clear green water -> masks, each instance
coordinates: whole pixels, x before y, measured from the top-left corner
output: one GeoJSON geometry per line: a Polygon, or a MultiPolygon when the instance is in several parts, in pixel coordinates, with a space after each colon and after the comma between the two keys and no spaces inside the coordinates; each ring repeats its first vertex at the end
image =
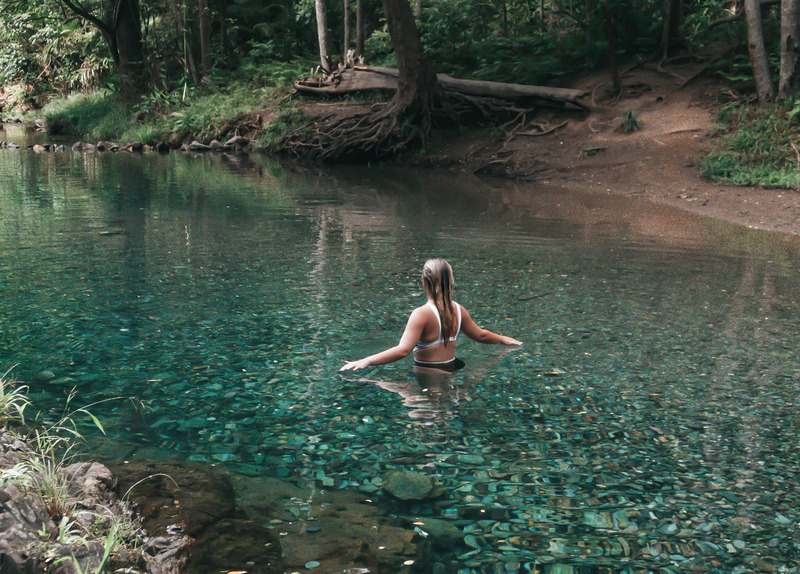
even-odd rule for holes
{"type": "Polygon", "coordinates": [[[109,435],[88,434],[95,454],[121,459],[174,457],[222,463],[243,474],[278,476],[327,488],[360,489],[376,496],[380,477],[393,468],[429,473],[442,483],[451,506],[426,501],[408,512],[449,519],[470,536],[469,543],[439,557],[438,571],[489,572],[529,572],[537,563],[550,572],[751,572],[772,566],[798,572],[800,507],[797,394],[800,389],[800,243],[794,238],[759,232],[619,198],[568,194],[550,189],[419,172],[382,169],[294,169],[255,160],[115,155],[43,154],[0,150],[0,365],[31,384],[32,398],[46,419],[60,412],[68,389],[75,387],[83,404],[116,396],[146,401],[146,412],[116,400],[93,407],[109,435]],[[342,363],[395,343],[411,309],[423,302],[418,276],[424,259],[435,254],[451,260],[456,276],[456,297],[482,325],[525,341],[518,351],[460,341],[459,355],[468,365],[450,379],[417,379],[406,361],[343,379],[336,371],[342,363]]]}

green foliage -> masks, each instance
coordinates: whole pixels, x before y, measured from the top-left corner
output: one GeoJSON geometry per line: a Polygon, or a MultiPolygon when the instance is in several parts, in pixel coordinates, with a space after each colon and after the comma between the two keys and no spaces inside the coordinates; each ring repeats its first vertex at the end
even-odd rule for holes
{"type": "MultiPolygon", "coordinates": [[[[137,546],[140,542],[141,532],[130,511],[123,505],[117,505],[114,510],[102,506],[87,510],[79,506],[66,469],[75,459],[75,455],[82,441],[82,436],[78,429],[80,419],[88,419],[89,423],[103,432],[103,426],[90,409],[98,403],[83,407],[72,407],[77,394],[72,389],[67,398],[62,415],[56,422],[34,429],[25,439],[29,448],[21,452],[19,461],[13,468],[5,470],[0,474],[0,484],[13,483],[22,489],[39,497],[52,520],[57,524],[52,533],[44,523],[37,533],[40,538],[57,541],[60,545],[78,545],[89,546],[90,542],[103,542],[103,555],[94,569],[86,570],[74,556],[63,558],[52,557],[55,565],[69,561],[76,572],[105,572],[113,555],[121,555],[121,550],[137,546]],[[78,520],[78,514],[93,514],[92,523],[87,528],[85,520],[78,520]]],[[[4,404],[18,405],[9,409],[21,416],[21,411],[30,403],[24,393],[27,387],[18,387],[11,392],[6,373],[0,380],[0,401],[5,397],[11,397],[10,401],[0,402],[0,407],[4,404]]]]}
{"type": "MultiPolygon", "coordinates": [[[[459,0],[435,0],[424,5],[420,28],[425,49],[440,68],[460,77],[509,82],[559,84],[570,75],[595,69],[607,63],[608,51],[603,2],[535,2],[507,1],[504,13],[500,3],[459,0]]],[[[616,47],[623,56],[632,57],[653,52],[657,46],[663,3],[640,0],[616,0],[611,3],[616,47]]]]}
{"type": "Polygon", "coordinates": [[[171,90],[154,88],[134,101],[123,100],[109,90],[100,90],[90,93],[79,93],[51,100],[42,111],[48,124],[60,126],[78,137],[90,140],[116,141],[123,144],[135,141],[151,144],[161,141],[179,141],[194,139],[206,142],[224,137],[223,130],[229,121],[243,114],[275,106],[277,101],[287,95],[292,81],[304,73],[308,74],[311,67],[307,59],[297,59],[292,61],[248,66],[236,71],[219,71],[214,77],[213,87],[199,88],[187,85],[171,90]]]}
{"type": "Polygon", "coordinates": [[[633,110],[630,108],[620,121],[619,126],[620,131],[627,133],[631,133],[640,129],[642,126],[641,122],[637,119],[633,110]]]}
{"type": "Polygon", "coordinates": [[[800,126],[797,119],[800,112],[799,100],[790,100],[769,110],[760,110],[739,104],[731,104],[722,108],[717,117],[715,149],[699,163],[703,174],[711,179],[728,182],[738,185],[756,185],[768,187],[800,188],[800,151],[793,142],[800,140],[800,126]]]}
{"type": "Polygon", "coordinates": [[[292,108],[280,108],[276,113],[274,120],[265,128],[262,138],[257,142],[257,146],[268,148],[279,144],[285,135],[301,127],[308,120],[300,109],[292,108]]]}
{"type": "Polygon", "coordinates": [[[102,39],[96,31],[75,21],[63,21],[53,15],[55,5],[51,3],[13,2],[9,0],[0,0],[0,41],[4,47],[0,54],[0,85],[15,84],[23,86],[28,96],[26,100],[17,99],[10,103],[17,106],[33,105],[41,95],[92,88],[98,86],[113,64],[104,52],[102,39]]]}
{"type": "Polygon", "coordinates": [[[48,124],[61,126],[73,134],[83,136],[90,136],[96,139],[114,139],[114,135],[130,122],[130,108],[111,93],[106,91],[99,91],[90,93],[76,93],[60,98],[52,98],[43,109],[42,113],[48,124]]]}
{"type": "Polygon", "coordinates": [[[20,422],[24,423],[24,411],[30,404],[26,394],[29,387],[23,385],[19,385],[8,377],[10,371],[6,371],[3,375],[0,375],[0,426],[4,426],[11,422],[20,422]]]}
{"type": "Polygon", "coordinates": [[[235,92],[246,87],[251,89],[270,88],[289,88],[295,80],[301,77],[310,75],[311,71],[317,64],[317,60],[305,57],[297,57],[287,61],[252,58],[245,59],[236,71],[227,73],[219,73],[213,77],[218,86],[230,92],[235,92]]]}
{"type": "Polygon", "coordinates": [[[72,408],[72,402],[77,394],[72,390],[67,398],[63,414],[59,420],[43,428],[35,428],[27,439],[30,449],[21,453],[20,462],[8,473],[4,474],[4,480],[11,480],[21,487],[34,492],[39,496],[51,519],[57,522],[74,513],[76,503],[70,495],[70,481],[64,469],[73,462],[75,449],[82,439],[76,420],[78,416],[86,416],[102,433],[103,427],[99,420],[90,412],[89,407],[72,408]]]}
{"type": "Polygon", "coordinates": [[[392,47],[390,35],[385,25],[375,30],[366,38],[365,45],[365,50],[369,56],[370,61],[376,65],[380,66],[393,67],[397,67],[397,61],[392,47]]]}

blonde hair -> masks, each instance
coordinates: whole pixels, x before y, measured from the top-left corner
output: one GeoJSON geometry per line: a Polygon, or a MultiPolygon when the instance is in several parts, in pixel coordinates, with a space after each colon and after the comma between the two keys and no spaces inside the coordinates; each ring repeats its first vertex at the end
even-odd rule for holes
{"type": "Polygon", "coordinates": [[[429,288],[442,322],[442,331],[441,336],[445,338],[453,336],[456,329],[452,298],[454,278],[450,264],[444,258],[431,258],[424,264],[422,276],[429,288]]]}

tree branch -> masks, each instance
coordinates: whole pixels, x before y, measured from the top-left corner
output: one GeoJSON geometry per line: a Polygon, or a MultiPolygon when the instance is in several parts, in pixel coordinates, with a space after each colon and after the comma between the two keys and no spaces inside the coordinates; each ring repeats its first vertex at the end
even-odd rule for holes
{"type": "MultiPolygon", "coordinates": [[[[714,21],[709,24],[709,30],[710,30],[718,26],[734,22],[743,19],[745,14],[744,10],[740,10],[739,12],[731,16],[719,19],[714,21]]],[[[761,8],[777,5],[781,4],[781,0],[761,0],[760,4],[761,8]]]]}
{"type": "Polygon", "coordinates": [[[69,9],[82,18],[90,22],[102,32],[100,33],[108,34],[112,33],[107,24],[77,4],[72,2],[71,0],[61,0],[63,4],[67,6],[69,9]]]}

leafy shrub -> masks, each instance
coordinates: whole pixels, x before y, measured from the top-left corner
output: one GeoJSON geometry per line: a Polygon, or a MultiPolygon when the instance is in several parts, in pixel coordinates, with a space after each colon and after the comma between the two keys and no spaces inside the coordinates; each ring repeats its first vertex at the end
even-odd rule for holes
{"type": "Polygon", "coordinates": [[[711,179],[729,182],[738,185],[758,185],[768,187],[800,188],[800,151],[794,142],[800,140],[800,126],[797,121],[800,105],[794,100],[788,100],[766,111],[740,104],[725,105],[718,114],[714,134],[714,147],[706,158],[699,163],[702,173],[711,179]]]}

